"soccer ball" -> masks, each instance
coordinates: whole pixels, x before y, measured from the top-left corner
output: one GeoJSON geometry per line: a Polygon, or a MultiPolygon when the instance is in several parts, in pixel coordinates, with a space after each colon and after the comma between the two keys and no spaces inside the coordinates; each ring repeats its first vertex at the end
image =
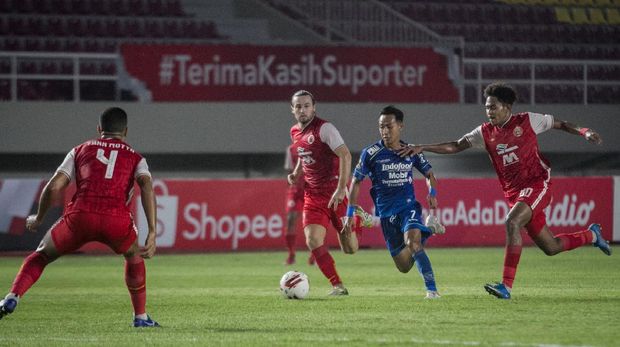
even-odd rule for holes
{"type": "Polygon", "coordinates": [[[446,230],[444,225],[440,224],[436,216],[432,215],[428,215],[426,218],[425,223],[428,228],[430,228],[433,234],[444,234],[446,230]]]}
{"type": "Polygon", "coordinates": [[[284,297],[291,299],[304,299],[308,295],[309,291],[309,281],[307,275],[304,273],[296,271],[289,271],[283,275],[280,281],[280,290],[284,297]]]}

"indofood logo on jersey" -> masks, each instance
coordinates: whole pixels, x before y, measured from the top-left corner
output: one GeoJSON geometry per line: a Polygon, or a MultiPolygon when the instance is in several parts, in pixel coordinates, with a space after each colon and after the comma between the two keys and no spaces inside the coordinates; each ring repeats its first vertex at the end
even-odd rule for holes
{"type": "MultiPolygon", "coordinates": [[[[400,183],[403,179],[407,179],[411,183],[412,179],[409,175],[413,165],[410,161],[409,163],[398,163],[382,164],[381,168],[383,172],[388,172],[388,180],[399,180],[400,183]]],[[[395,181],[390,183],[396,183],[395,181]]],[[[409,158],[406,159],[409,161],[409,158]]]]}

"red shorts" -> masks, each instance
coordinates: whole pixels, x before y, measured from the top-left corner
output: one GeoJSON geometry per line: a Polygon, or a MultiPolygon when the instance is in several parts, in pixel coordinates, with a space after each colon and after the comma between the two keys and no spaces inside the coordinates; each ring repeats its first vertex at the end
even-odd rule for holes
{"type": "Polygon", "coordinates": [[[111,248],[115,253],[120,254],[125,253],[137,239],[137,230],[131,217],[129,216],[114,216],[82,212],[78,212],[65,215],[55,224],[51,227],[51,235],[55,246],[60,255],[67,254],[77,250],[86,243],[93,241],[101,242],[111,248]]]}
{"type": "Polygon", "coordinates": [[[295,186],[291,186],[287,189],[286,202],[286,213],[295,212],[302,212],[304,204],[304,190],[300,189],[295,186]]]}
{"type": "Polygon", "coordinates": [[[530,187],[522,189],[519,193],[507,197],[510,209],[518,202],[526,203],[532,210],[532,216],[530,222],[525,227],[530,237],[536,236],[546,224],[546,216],[544,210],[551,202],[552,198],[550,189],[551,183],[543,183],[534,185],[530,187]]]}
{"type": "Polygon", "coordinates": [[[336,211],[332,208],[327,208],[333,192],[328,195],[326,194],[308,194],[307,191],[304,197],[303,214],[303,227],[305,228],[307,225],[314,224],[322,225],[326,229],[328,229],[330,222],[337,230],[341,230],[343,226],[342,219],[346,214],[348,199],[345,197],[344,201],[338,205],[336,211]]]}

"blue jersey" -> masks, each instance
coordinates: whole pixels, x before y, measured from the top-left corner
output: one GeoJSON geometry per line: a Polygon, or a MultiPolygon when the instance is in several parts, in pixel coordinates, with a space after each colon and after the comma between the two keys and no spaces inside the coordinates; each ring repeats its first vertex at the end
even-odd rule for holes
{"type": "Polygon", "coordinates": [[[384,146],[384,142],[380,141],[363,149],[358,163],[354,171],[354,176],[357,181],[362,181],[367,175],[371,179],[372,185],[370,192],[376,208],[376,214],[383,218],[392,216],[408,208],[412,208],[416,201],[413,185],[413,174],[412,170],[414,167],[425,176],[432,168],[422,153],[411,157],[401,157],[394,151],[384,146]]]}

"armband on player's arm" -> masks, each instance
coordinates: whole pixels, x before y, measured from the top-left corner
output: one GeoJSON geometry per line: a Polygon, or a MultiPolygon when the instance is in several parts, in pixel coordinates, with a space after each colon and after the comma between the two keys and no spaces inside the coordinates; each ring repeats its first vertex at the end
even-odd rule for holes
{"type": "Polygon", "coordinates": [[[357,208],[357,206],[353,205],[348,205],[346,213],[346,217],[353,217],[357,208]]]}

